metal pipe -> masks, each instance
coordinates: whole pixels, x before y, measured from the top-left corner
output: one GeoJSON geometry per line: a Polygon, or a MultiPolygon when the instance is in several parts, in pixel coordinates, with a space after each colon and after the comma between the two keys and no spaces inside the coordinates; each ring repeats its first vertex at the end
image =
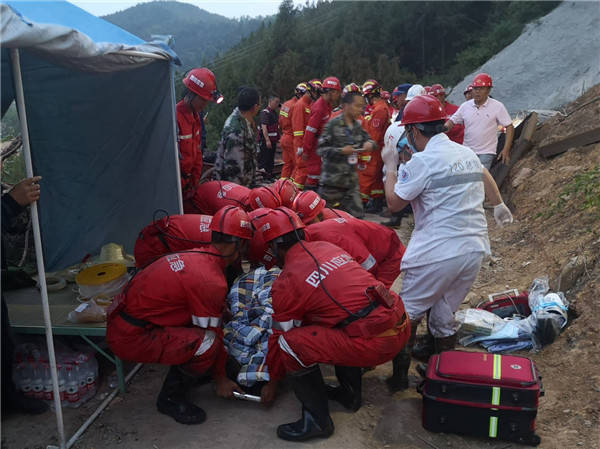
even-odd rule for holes
{"type": "MultiPolygon", "coordinates": [[[[85,431],[99,415],[109,404],[119,392],[121,388],[117,387],[108,395],[95,411],[82,425],[76,432],[69,440],[66,445],[66,449],[70,449],[74,445],[76,441],[85,431]]],[[[142,363],[138,363],[130,372],[125,379],[126,384],[139,370],[143,365],[142,363]]]]}
{"type": "MultiPolygon", "coordinates": [[[[58,382],[58,378],[49,305],[44,263],[37,202],[33,202],[30,207],[33,229],[37,268],[40,288],[47,346],[52,382],[60,448],[65,449],[65,441],[64,426],[58,382]]],[[[20,56],[18,48],[10,49],[17,107],[20,121],[26,172],[26,177],[34,177],[33,171],[24,96],[22,77],[20,65],[20,56]]]]}

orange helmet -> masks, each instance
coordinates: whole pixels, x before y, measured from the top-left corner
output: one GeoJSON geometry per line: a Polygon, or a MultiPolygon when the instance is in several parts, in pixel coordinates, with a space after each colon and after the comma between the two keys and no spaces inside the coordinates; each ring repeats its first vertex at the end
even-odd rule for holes
{"type": "Polygon", "coordinates": [[[366,80],[362,87],[362,92],[363,96],[365,96],[375,94],[379,94],[381,91],[381,87],[377,81],[373,79],[366,80]]]}
{"type": "Polygon", "coordinates": [[[187,73],[183,80],[183,84],[191,91],[202,98],[206,100],[214,102],[218,104],[222,102],[224,98],[222,94],[217,89],[215,74],[210,70],[206,68],[194,68],[187,73]]]}
{"type": "Polygon", "coordinates": [[[297,195],[293,203],[293,208],[294,210],[305,224],[309,223],[324,209],[326,202],[315,192],[310,190],[306,190],[297,195]]]}
{"type": "Polygon", "coordinates": [[[350,83],[344,87],[342,91],[342,95],[345,95],[349,93],[361,93],[361,88],[355,83],[350,83]]]}
{"type": "Polygon", "coordinates": [[[410,101],[406,106],[404,110],[401,125],[417,124],[436,121],[445,120],[447,117],[441,102],[435,97],[431,95],[419,95],[410,101]]]}
{"type": "Polygon", "coordinates": [[[293,208],[293,202],[298,192],[296,185],[288,179],[278,179],[272,186],[279,195],[281,201],[281,205],[289,208],[293,208]]]}
{"type": "Polygon", "coordinates": [[[329,89],[334,90],[340,91],[342,90],[340,80],[336,77],[331,76],[324,79],[322,85],[323,90],[329,89]]]}
{"type": "Polygon", "coordinates": [[[307,85],[308,85],[310,91],[321,93],[323,88],[323,85],[321,80],[317,79],[313,79],[309,81],[308,81],[307,85]]]}
{"type": "Polygon", "coordinates": [[[305,225],[294,211],[283,206],[276,209],[268,210],[267,214],[259,218],[255,221],[258,226],[257,230],[262,233],[262,236],[265,243],[268,243],[281,236],[305,227],[305,225]]]}
{"type": "Polygon", "coordinates": [[[281,199],[279,195],[276,190],[271,187],[267,186],[261,186],[251,190],[248,197],[248,202],[251,209],[266,208],[275,208],[281,205],[281,199]]]}
{"type": "Polygon", "coordinates": [[[492,79],[491,76],[486,73],[479,73],[474,79],[473,84],[472,82],[472,87],[493,87],[492,79]]]}
{"type": "Polygon", "coordinates": [[[240,207],[228,205],[222,208],[214,215],[210,225],[210,230],[242,239],[252,239],[253,235],[253,228],[248,214],[240,207]]]}
{"type": "Polygon", "coordinates": [[[441,95],[441,94],[445,95],[446,93],[445,89],[444,88],[441,84],[435,84],[431,86],[431,92],[429,92],[433,95],[441,95]]]}

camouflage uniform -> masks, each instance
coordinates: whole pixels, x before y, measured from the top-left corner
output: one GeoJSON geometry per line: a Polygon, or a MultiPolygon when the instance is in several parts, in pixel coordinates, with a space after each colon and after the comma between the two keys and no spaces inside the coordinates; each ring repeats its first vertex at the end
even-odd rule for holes
{"type": "Polygon", "coordinates": [[[242,116],[240,110],[236,107],[226,121],[223,128],[220,142],[218,147],[215,168],[215,176],[217,180],[224,180],[233,182],[248,187],[254,187],[257,166],[256,157],[258,150],[257,140],[254,128],[246,118],[242,116]]]}
{"type": "Polygon", "coordinates": [[[317,153],[322,159],[322,170],[319,189],[319,193],[326,201],[328,207],[341,209],[359,218],[364,216],[360,195],[356,162],[356,154],[350,155],[345,155],[340,152],[346,145],[351,145],[360,150],[366,142],[374,143],[359,121],[355,121],[352,127],[348,127],[342,114],[328,122],[319,140],[317,153]]]}

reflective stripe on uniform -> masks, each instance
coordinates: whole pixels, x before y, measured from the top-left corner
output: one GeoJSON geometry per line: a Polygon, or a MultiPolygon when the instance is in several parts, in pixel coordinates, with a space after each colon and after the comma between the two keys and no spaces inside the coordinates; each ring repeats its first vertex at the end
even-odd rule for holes
{"type": "Polygon", "coordinates": [[[177,136],[178,140],[184,140],[191,139],[193,136],[193,134],[189,134],[185,135],[179,135],[177,136]]]}
{"type": "Polygon", "coordinates": [[[369,155],[367,156],[359,156],[359,159],[364,161],[369,162],[371,160],[371,156],[369,155]]]}
{"type": "Polygon", "coordinates": [[[490,438],[495,438],[497,437],[498,417],[492,416],[490,417],[489,426],[489,434],[488,434],[490,438]]]}
{"type": "Polygon", "coordinates": [[[469,183],[476,182],[483,182],[483,173],[468,173],[466,174],[454,175],[438,179],[431,180],[430,188],[438,188],[469,183]]]}
{"type": "Polygon", "coordinates": [[[316,134],[317,133],[317,129],[313,127],[309,126],[307,126],[306,129],[306,131],[309,131],[316,134]]]}
{"type": "Polygon", "coordinates": [[[192,315],[192,323],[196,326],[203,328],[214,327],[219,327],[221,323],[221,318],[219,317],[197,317],[199,316],[192,315]]]}
{"type": "Polygon", "coordinates": [[[380,194],[382,195],[384,194],[384,190],[380,189],[374,189],[372,190],[371,191],[371,195],[376,195],[380,194]]]}
{"type": "Polygon", "coordinates": [[[304,131],[294,131],[293,134],[295,136],[302,136],[304,135],[304,131]]]}
{"type": "Polygon", "coordinates": [[[313,179],[320,180],[320,176],[318,175],[307,175],[307,178],[313,179]]]}
{"type": "Polygon", "coordinates": [[[288,112],[281,110],[280,111],[280,116],[282,116],[288,118],[289,114],[288,116],[288,112]]]}
{"type": "Polygon", "coordinates": [[[308,114],[310,114],[311,111],[310,108],[305,108],[305,112],[308,114]]]}
{"type": "Polygon", "coordinates": [[[369,254],[369,255],[367,258],[361,265],[364,269],[368,271],[369,270],[376,264],[376,260],[373,255],[369,254]]]}
{"type": "Polygon", "coordinates": [[[291,319],[293,320],[283,321],[285,322],[280,322],[273,320],[272,325],[273,328],[281,330],[285,332],[286,332],[293,328],[293,327],[297,327],[301,326],[302,321],[300,320],[295,320],[291,319]]]}
{"type": "Polygon", "coordinates": [[[216,334],[214,331],[208,330],[205,333],[203,340],[201,344],[198,348],[194,355],[195,356],[199,356],[203,354],[209,350],[214,343],[215,342],[216,334]]]}
{"type": "Polygon", "coordinates": [[[289,355],[295,359],[302,367],[307,368],[308,366],[303,363],[296,354],[291,348],[288,344],[284,337],[283,333],[282,335],[280,335],[278,339],[278,343],[282,350],[289,355]]]}
{"type": "Polygon", "coordinates": [[[499,405],[500,403],[500,395],[501,391],[500,387],[492,387],[492,395],[491,404],[494,405],[499,405]]]}
{"type": "Polygon", "coordinates": [[[501,355],[495,354],[494,353],[493,362],[493,379],[498,380],[502,379],[501,378],[501,355]]]}

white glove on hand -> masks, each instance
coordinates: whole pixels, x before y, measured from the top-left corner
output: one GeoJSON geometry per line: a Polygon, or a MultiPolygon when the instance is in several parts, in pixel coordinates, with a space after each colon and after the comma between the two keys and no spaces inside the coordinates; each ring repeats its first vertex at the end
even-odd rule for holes
{"type": "Polygon", "coordinates": [[[303,147],[298,147],[297,151],[297,155],[300,156],[303,154],[303,147]]]}
{"type": "Polygon", "coordinates": [[[392,172],[396,172],[399,162],[399,155],[398,151],[390,145],[386,145],[383,150],[381,154],[385,169],[385,173],[392,172]]]}
{"type": "Polygon", "coordinates": [[[500,227],[504,226],[505,224],[509,224],[513,222],[513,218],[512,214],[508,208],[504,203],[500,203],[494,207],[494,217],[497,225],[500,227]]]}

